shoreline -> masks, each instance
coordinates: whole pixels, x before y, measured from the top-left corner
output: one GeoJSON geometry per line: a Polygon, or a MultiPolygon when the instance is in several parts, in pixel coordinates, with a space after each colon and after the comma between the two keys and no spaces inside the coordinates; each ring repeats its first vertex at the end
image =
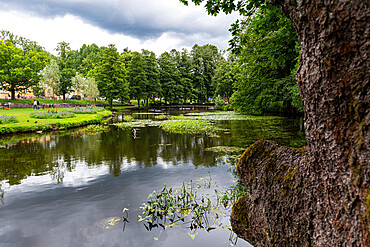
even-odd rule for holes
{"type": "MultiPolygon", "coordinates": [[[[16,134],[33,132],[40,131],[51,131],[64,130],[72,128],[86,126],[86,125],[100,123],[106,119],[112,116],[112,112],[105,109],[101,111],[94,114],[76,114],[76,117],[72,118],[58,119],[42,119],[30,118],[29,115],[33,110],[32,108],[27,109],[23,108],[16,108],[12,110],[0,110],[0,115],[16,116],[20,122],[16,123],[8,123],[0,124],[0,136],[8,134],[16,134]]],[[[46,111],[41,109],[39,111],[46,111]]]]}

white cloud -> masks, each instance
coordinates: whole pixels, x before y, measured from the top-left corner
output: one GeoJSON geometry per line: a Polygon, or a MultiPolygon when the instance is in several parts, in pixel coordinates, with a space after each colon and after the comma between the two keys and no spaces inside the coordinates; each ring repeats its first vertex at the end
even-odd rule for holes
{"type": "Polygon", "coordinates": [[[34,9],[49,9],[53,2],[45,1],[45,5],[40,5],[41,0],[33,0],[34,7],[27,11],[21,0],[14,4],[0,4],[0,29],[5,29],[17,35],[36,41],[48,51],[55,54],[55,49],[58,42],[65,41],[69,43],[72,49],[79,49],[82,45],[95,43],[99,46],[106,46],[111,43],[116,45],[119,51],[127,47],[131,50],[138,51],[145,49],[153,51],[158,55],[165,51],[173,49],[190,48],[195,44],[213,44],[222,49],[226,49],[230,35],[227,31],[230,25],[237,17],[221,15],[217,17],[207,16],[204,8],[197,6],[184,6],[176,0],[124,1],[106,1],[104,12],[109,13],[105,16],[101,13],[95,13],[92,9],[98,12],[98,7],[103,5],[101,1],[71,0],[63,2],[71,10],[64,13],[53,13],[62,8],[62,2],[58,3],[58,7],[48,16],[39,13],[34,9]],[[82,10],[77,7],[89,4],[91,8],[82,10]],[[133,30],[139,30],[133,35],[133,30]]]}

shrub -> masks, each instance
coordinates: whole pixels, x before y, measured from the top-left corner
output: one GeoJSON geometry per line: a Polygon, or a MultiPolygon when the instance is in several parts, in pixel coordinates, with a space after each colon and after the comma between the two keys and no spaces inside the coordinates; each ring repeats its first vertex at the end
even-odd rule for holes
{"type": "Polygon", "coordinates": [[[77,107],[75,108],[68,109],[64,110],[67,112],[71,112],[77,114],[96,114],[96,113],[101,111],[105,109],[101,107],[77,107]]]}
{"type": "Polygon", "coordinates": [[[30,117],[32,118],[43,119],[58,119],[71,118],[75,117],[75,114],[72,112],[68,112],[64,111],[60,112],[47,112],[43,111],[45,112],[34,112],[30,113],[30,117]]]}
{"type": "Polygon", "coordinates": [[[0,115],[0,124],[7,123],[15,123],[19,122],[17,118],[18,117],[5,115],[0,115]]]}
{"type": "Polygon", "coordinates": [[[223,110],[223,109],[226,104],[225,100],[219,95],[215,98],[215,105],[217,110],[223,110]]]}

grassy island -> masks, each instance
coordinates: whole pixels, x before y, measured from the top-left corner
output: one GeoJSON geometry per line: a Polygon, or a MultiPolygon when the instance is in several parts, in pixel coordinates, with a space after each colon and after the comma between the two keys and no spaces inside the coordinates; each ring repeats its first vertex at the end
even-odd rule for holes
{"type": "Polygon", "coordinates": [[[15,108],[8,110],[0,110],[0,117],[7,119],[16,119],[9,122],[4,121],[0,122],[0,134],[17,133],[39,131],[48,131],[58,129],[65,129],[82,126],[94,123],[99,123],[106,117],[110,116],[111,112],[102,108],[95,108],[91,110],[90,114],[85,110],[70,108],[46,109],[33,110],[32,108],[15,108]],[[70,117],[66,118],[67,112],[70,117]],[[40,117],[34,117],[36,116],[42,116],[40,117]]]}

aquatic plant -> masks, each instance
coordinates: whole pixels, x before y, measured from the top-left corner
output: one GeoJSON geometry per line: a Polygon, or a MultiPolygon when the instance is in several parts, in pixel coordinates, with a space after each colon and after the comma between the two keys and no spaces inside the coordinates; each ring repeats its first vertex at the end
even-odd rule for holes
{"type": "Polygon", "coordinates": [[[41,119],[58,119],[71,118],[75,117],[75,114],[73,112],[61,111],[63,112],[49,111],[39,111],[37,112],[33,112],[28,115],[32,118],[41,119]]]}
{"type": "Polygon", "coordinates": [[[130,115],[126,115],[123,117],[123,121],[128,122],[132,121],[133,119],[134,118],[130,115]]]}
{"type": "Polygon", "coordinates": [[[199,119],[211,121],[215,121],[234,120],[249,120],[270,119],[277,119],[282,117],[272,116],[254,116],[242,114],[235,112],[231,112],[217,111],[215,112],[201,112],[189,113],[185,115],[186,117],[194,119],[199,119]]]}
{"type": "Polygon", "coordinates": [[[162,114],[160,115],[155,115],[155,119],[158,120],[165,120],[169,119],[169,116],[167,115],[162,114]]]}
{"type": "Polygon", "coordinates": [[[139,221],[146,221],[144,225],[148,231],[157,227],[161,227],[164,229],[174,226],[179,223],[184,223],[186,219],[192,231],[189,235],[194,238],[198,229],[203,229],[208,231],[214,229],[206,216],[211,212],[211,199],[197,196],[193,183],[191,182],[189,187],[183,184],[180,190],[167,189],[165,184],[162,191],[158,193],[155,191],[149,195],[147,202],[140,208],[144,210],[141,217],[139,214],[139,221]]]}
{"type": "Polygon", "coordinates": [[[17,117],[10,115],[11,116],[5,115],[0,115],[0,124],[7,123],[15,123],[19,122],[17,118],[17,117]]]}
{"type": "Polygon", "coordinates": [[[122,122],[113,124],[112,125],[124,130],[128,130],[133,128],[133,126],[132,122],[122,122]]]}
{"type": "Polygon", "coordinates": [[[108,129],[108,126],[106,126],[94,124],[95,125],[88,125],[85,129],[85,131],[92,132],[96,132],[103,131],[108,129]]]}
{"type": "Polygon", "coordinates": [[[170,133],[181,134],[209,134],[207,135],[214,133],[217,129],[214,125],[206,121],[202,120],[176,120],[172,121],[164,122],[160,127],[165,131],[170,133]]]}
{"type": "Polygon", "coordinates": [[[172,116],[169,116],[169,119],[172,120],[187,120],[192,119],[190,117],[182,115],[176,115],[172,116]]]}
{"type": "Polygon", "coordinates": [[[112,125],[122,129],[126,129],[127,130],[133,128],[141,128],[149,126],[160,126],[162,122],[150,120],[134,120],[130,122],[123,122],[111,124],[112,125]]]}
{"type": "Polygon", "coordinates": [[[244,152],[246,148],[233,146],[213,146],[215,147],[206,148],[205,151],[208,151],[222,153],[239,153],[244,152]]]}
{"type": "MultiPolygon", "coordinates": [[[[139,222],[144,221],[145,228],[150,231],[154,228],[162,228],[159,235],[166,229],[182,225],[188,225],[190,230],[189,236],[194,240],[199,230],[210,231],[216,229],[227,229],[231,231],[231,227],[223,225],[220,220],[228,215],[224,210],[229,210],[232,204],[242,195],[246,193],[246,189],[240,181],[237,185],[229,187],[224,191],[219,191],[215,189],[213,195],[207,194],[199,195],[199,190],[202,189],[210,190],[212,185],[212,178],[209,176],[196,183],[192,181],[185,185],[184,183],[179,189],[169,188],[165,185],[160,192],[153,191],[148,197],[147,201],[140,207],[143,211],[139,218],[139,222]],[[219,206],[223,206],[223,209],[219,206]]],[[[230,239],[230,243],[235,242],[237,237],[232,233],[230,239]]],[[[153,239],[158,240],[159,236],[153,239]]]]}

